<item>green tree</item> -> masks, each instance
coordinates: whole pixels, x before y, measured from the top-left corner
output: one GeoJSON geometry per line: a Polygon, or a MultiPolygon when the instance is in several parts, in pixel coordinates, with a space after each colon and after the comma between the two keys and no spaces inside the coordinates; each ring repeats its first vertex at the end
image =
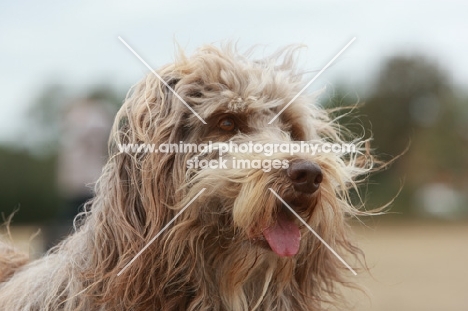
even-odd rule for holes
{"type": "Polygon", "coordinates": [[[376,175],[373,179],[376,186],[371,185],[370,190],[378,199],[383,200],[391,194],[398,192],[399,187],[404,184],[392,210],[405,213],[409,211],[412,204],[415,191],[427,182],[435,181],[442,173],[455,183],[462,181],[458,177],[466,175],[467,149],[460,134],[460,123],[457,117],[461,112],[446,72],[435,63],[422,56],[395,56],[386,61],[375,80],[376,84],[359,112],[369,120],[376,150],[385,159],[390,159],[395,156],[402,155],[388,170],[376,175]]]}

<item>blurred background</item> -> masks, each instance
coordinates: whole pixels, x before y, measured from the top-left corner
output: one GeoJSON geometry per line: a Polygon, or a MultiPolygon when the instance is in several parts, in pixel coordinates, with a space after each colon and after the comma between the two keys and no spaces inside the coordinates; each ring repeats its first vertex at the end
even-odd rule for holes
{"type": "Polygon", "coordinates": [[[71,221],[83,202],[92,196],[91,184],[95,181],[106,158],[106,142],[113,117],[130,87],[149,71],[116,37],[122,36],[154,69],[172,61],[177,45],[189,54],[202,44],[237,41],[241,51],[257,43],[259,56],[272,52],[281,46],[298,43],[307,45],[300,57],[301,67],[310,71],[306,78],[310,79],[353,37],[358,38],[336,62],[309,87],[309,93],[326,88],[320,101],[326,107],[344,107],[359,103],[359,107],[340,121],[358,135],[373,135],[375,152],[385,161],[401,155],[388,169],[373,176],[363,188],[367,209],[381,206],[394,199],[387,215],[365,219],[353,226],[360,245],[364,249],[372,274],[362,273],[357,278],[367,286],[368,296],[353,293],[348,295],[358,310],[468,310],[468,132],[468,4],[464,1],[261,1],[251,2],[242,0],[231,3],[215,1],[139,1],[125,2],[98,1],[60,2],[45,0],[40,2],[20,1],[0,4],[0,82],[2,93],[0,109],[0,210],[3,223],[15,210],[11,223],[13,240],[33,256],[38,256],[70,230],[71,221]]]}

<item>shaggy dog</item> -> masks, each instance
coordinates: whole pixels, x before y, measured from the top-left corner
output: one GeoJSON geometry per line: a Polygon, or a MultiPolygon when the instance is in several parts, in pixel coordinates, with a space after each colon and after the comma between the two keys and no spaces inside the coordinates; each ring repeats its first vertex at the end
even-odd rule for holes
{"type": "Polygon", "coordinates": [[[164,144],[233,142],[237,144],[260,143],[326,142],[343,143],[350,139],[325,109],[317,105],[313,96],[302,94],[294,99],[304,85],[302,75],[296,68],[294,49],[288,48],[267,58],[255,61],[229,47],[218,48],[206,45],[191,57],[179,56],[174,64],[168,65],[157,71],[165,83],[152,73],[132,88],[117,115],[110,139],[111,155],[96,186],[96,195],[75,222],[76,232],[41,259],[27,264],[25,258],[3,244],[0,256],[0,309],[9,311],[40,310],[134,310],[233,310],[321,310],[328,304],[336,305],[340,300],[340,287],[354,284],[347,279],[352,275],[339,259],[291,212],[290,207],[335,251],[355,265],[361,262],[360,250],[350,241],[347,218],[368,213],[352,204],[350,195],[375,164],[366,143],[359,142],[356,150],[344,153],[277,152],[272,156],[256,152],[247,153],[231,150],[222,156],[230,163],[239,160],[249,161],[253,166],[197,167],[194,161],[219,159],[220,150],[175,152],[124,152],[118,148],[124,144],[164,144]],[[277,114],[293,99],[292,104],[274,119],[277,114]]]}

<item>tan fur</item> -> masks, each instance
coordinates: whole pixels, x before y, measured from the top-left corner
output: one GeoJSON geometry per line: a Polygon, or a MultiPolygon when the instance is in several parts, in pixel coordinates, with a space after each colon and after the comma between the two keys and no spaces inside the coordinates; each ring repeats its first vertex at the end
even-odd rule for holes
{"type": "MultiPolygon", "coordinates": [[[[271,118],[295,96],[303,86],[302,76],[294,67],[294,48],[260,61],[252,61],[229,47],[221,48],[205,46],[191,57],[180,55],[175,63],[157,71],[209,125],[204,125],[151,73],[133,88],[117,115],[110,141],[111,155],[96,186],[96,196],[77,220],[77,231],[46,256],[25,266],[12,276],[10,272],[15,264],[0,274],[3,278],[0,288],[0,310],[131,310],[136,311],[159,310],[278,310],[320,310],[327,304],[340,303],[339,289],[341,285],[350,286],[348,276],[352,276],[339,260],[304,227],[300,227],[302,238],[299,253],[293,257],[279,257],[270,250],[258,246],[252,236],[259,236],[262,230],[274,222],[278,200],[267,188],[273,188],[283,199],[301,202],[303,210],[301,215],[331,247],[352,263],[362,252],[351,243],[347,218],[366,213],[353,206],[348,191],[356,188],[358,176],[364,177],[374,167],[373,159],[363,141],[358,152],[342,156],[334,154],[279,156],[275,158],[291,160],[300,158],[315,162],[322,168],[324,179],[318,192],[308,196],[295,193],[283,170],[264,171],[256,169],[188,170],[185,162],[195,154],[118,153],[116,143],[166,143],[220,141],[290,142],[294,140],[344,142],[343,130],[331,120],[327,112],[318,106],[312,96],[300,95],[273,124],[267,125],[271,118]],[[207,189],[121,276],[116,275],[203,187],[207,189]],[[220,115],[233,115],[244,123],[240,131],[230,135],[220,132],[216,127],[220,115]]],[[[266,157],[258,154],[229,154],[228,157],[252,159],[266,157]]],[[[4,263],[12,255],[2,251],[0,263],[4,263]]]]}
{"type": "Polygon", "coordinates": [[[12,276],[19,268],[23,266],[28,262],[29,258],[27,254],[25,254],[11,246],[3,242],[0,242],[0,281],[5,280],[12,276]]]}

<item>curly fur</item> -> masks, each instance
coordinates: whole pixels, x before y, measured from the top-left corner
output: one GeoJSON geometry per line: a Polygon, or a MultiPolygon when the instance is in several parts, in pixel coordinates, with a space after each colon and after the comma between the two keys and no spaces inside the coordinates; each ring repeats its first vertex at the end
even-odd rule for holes
{"type": "MultiPolygon", "coordinates": [[[[152,310],[319,310],[329,303],[335,304],[340,301],[340,285],[352,286],[348,279],[350,272],[304,226],[300,227],[302,235],[299,253],[293,257],[280,257],[267,248],[258,246],[255,239],[263,229],[275,222],[279,201],[267,188],[273,188],[283,199],[301,205],[301,215],[332,248],[355,264],[359,263],[360,251],[351,241],[347,218],[368,214],[352,204],[349,194],[375,165],[367,144],[362,142],[357,152],[345,155],[321,154],[281,155],[276,158],[292,160],[300,158],[315,162],[321,167],[324,178],[319,190],[311,196],[295,193],[283,170],[264,171],[257,169],[187,169],[185,162],[195,154],[169,153],[118,153],[117,143],[166,143],[220,141],[290,142],[297,141],[345,142],[345,132],[316,101],[314,96],[300,95],[271,126],[267,122],[303,88],[302,75],[294,66],[294,48],[288,48],[261,61],[253,61],[229,47],[219,48],[206,45],[189,58],[181,53],[175,63],[161,68],[158,73],[208,124],[204,125],[151,73],[130,91],[116,118],[110,140],[111,155],[96,186],[96,195],[76,221],[76,232],[41,259],[22,266],[23,256],[16,262],[10,252],[0,254],[0,268],[9,259],[8,273],[0,273],[0,310],[131,310],[135,311],[152,310]],[[202,188],[206,190],[137,260],[118,276],[119,272],[202,188]],[[239,131],[230,134],[221,131],[215,126],[222,115],[230,115],[241,123],[239,131]]],[[[253,159],[266,157],[258,154],[230,154],[226,156],[253,159]]]]}

